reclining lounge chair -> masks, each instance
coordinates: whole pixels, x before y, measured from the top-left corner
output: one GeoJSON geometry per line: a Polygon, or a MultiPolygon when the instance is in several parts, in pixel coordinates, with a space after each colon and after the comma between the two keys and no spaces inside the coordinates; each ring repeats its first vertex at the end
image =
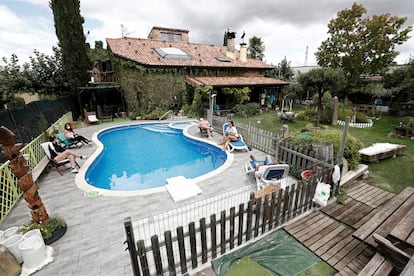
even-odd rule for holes
{"type": "Polygon", "coordinates": [[[283,184],[282,186],[282,182],[287,177],[289,173],[290,167],[288,164],[276,164],[272,165],[263,165],[259,167],[257,171],[255,171],[255,175],[257,187],[258,190],[268,185],[277,185],[281,187],[283,190],[284,186],[283,184]]]}
{"type": "Polygon", "coordinates": [[[98,124],[99,122],[98,118],[97,120],[96,112],[92,111],[88,112],[85,108],[84,110],[84,114],[85,120],[89,125],[94,124],[98,124]]]}
{"type": "MultiPolygon", "coordinates": [[[[46,143],[42,143],[41,146],[42,148],[49,160],[49,164],[56,169],[59,173],[59,174],[63,176],[63,171],[61,167],[65,165],[70,163],[70,161],[69,159],[65,159],[61,161],[57,162],[53,159],[51,159],[51,153],[50,155],[49,145],[52,143],[50,142],[44,142],[46,143]]],[[[80,168],[80,166],[75,159],[75,163],[78,168],[80,168]]],[[[72,168],[69,166],[70,167],[65,167],[65,170],[72,168]]]]}
{"type": "Polygon", "coordinates": [[[82,145],[82,143],[81,142],[75,143],[69,140],[64,134],[65,133],[60,132],[56,134],[56,136],[57,140],[67,149],[75,147],[79,147],[79,149],[82,145]]]}
{"type": "MultiPolygon", "coordinates": [[[[248,151],[248,147],[247,146],[243,139],[242,135],[239,132],[239,139],[236,141],[230,141],[228,148],[229,152],[233,152],[235,150],[243,150],[248,151]]],[[[226,131],[228,127],[228,123],[224,123],[223,126],[223,136],[225,135],[225,131],[226,131]]]]}

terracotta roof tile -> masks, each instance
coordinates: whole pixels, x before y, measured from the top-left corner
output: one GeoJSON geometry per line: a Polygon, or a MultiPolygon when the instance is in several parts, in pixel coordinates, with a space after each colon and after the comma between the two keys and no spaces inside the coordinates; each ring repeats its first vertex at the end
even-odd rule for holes
{"type": "Polygon", "coordinates": [[[259,60],[253,59],[249,59],[245,62],[238,60],[239,52],[236,50],[236,55],[237,59],[231,59],[226,56],[227,46],[222,46],[212,45],[181,42],[166,41],[137,38],[107,38],[106,41],[109,49],[117,56],[128,59],[147,66],[177,66],[206,67],[242,68],[269,69],[273,67],[259,60]],[[171,47],[180,49],[192,57],[192,60],[170,59],[165,59],[160,57],[153,49],[156,48],[165,48],[167,47],[171,47]],[[215,58],[222,58],[230,60],[230,62],[221,62],[215,58]]]}

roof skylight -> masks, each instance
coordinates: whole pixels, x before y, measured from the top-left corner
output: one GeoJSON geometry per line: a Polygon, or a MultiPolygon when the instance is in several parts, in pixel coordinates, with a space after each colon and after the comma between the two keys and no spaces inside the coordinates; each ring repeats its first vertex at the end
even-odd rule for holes
{"type": "Polygon", "coordinates": [[[216,59],[217,60],[221,62],[231,62],[231,60],[227,58],[221,57],[215,57],[216,59]]]}
{"type": "Polygon", "coordinates": [[[163,58],[166,59],[175,59],[186,60],[190,60],[193,58],[192,57],[180,49],[171,47],[166,47],[168,48],[154,48],[154,51],[163,58]]]}

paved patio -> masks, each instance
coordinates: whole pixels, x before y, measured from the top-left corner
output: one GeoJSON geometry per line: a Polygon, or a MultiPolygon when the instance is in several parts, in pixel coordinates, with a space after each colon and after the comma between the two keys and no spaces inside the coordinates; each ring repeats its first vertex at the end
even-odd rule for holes
{"type": "MultiPolygon", "coordinates": [[[[250,152],[234,151],[234,160],[230,167],[218,175],[198,183],[199,187],[203,190],[203,194],[181,202],[174,202],[167,191],[144,196],[114,197],[102,196],[95,198],[86,198],[82,191],[78,189],[74,181],[75,175],[68,171],[62,176],[54,169],[39,178],[39,193],[50,217],[56,216],[64,218],[68,226],[67,232],[62,238],[51,245],[54,250],[54,261],[41,269],[34,275],[132,275],[129,253],[125,251],[126,245],[123,244],[125,237],[123,222],[125,217],[131,217],[132,221],[180,207],[197,201],[215,196],[218,192],[222,193],[243,187],[250,187],[254,192],[256,185],[254,179],[244,173],[244,165],[247,161],[250,154],[260,157],[264,154],[254,150],[250,152]]],[[[0,229],[5,229],[11,226],[19,226],[30,221],[29,210],[23,197],[1,225],[0,229]]],[[[78,133],[88,137],[99,130],[119,123],[107,123],[98,125],[76,129],[78,133]]],[[[85,155],[91,155],[96,148],[92,145],[73,150],[85,155]]],[[[221,141],[221,135],[216,132],[212,141],[217,142],[221,141]]],[[[192,127],[191,133],[200,138],[197,127],[192,127]]],[[[79,160],[81,166],[85,160],[79,160]]]]}

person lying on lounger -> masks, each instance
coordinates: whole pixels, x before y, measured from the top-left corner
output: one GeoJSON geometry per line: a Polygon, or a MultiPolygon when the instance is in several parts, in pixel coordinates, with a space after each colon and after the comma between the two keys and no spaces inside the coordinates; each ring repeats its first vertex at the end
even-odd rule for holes
{"type": "Polygon", "coordinates": [[[207,135],[209,139],[212,139],[211,134],[211,127],[210,123],[206,120],[202,118],[199,119],[198,127],[203,131],[203,130],[207,132],[207,135]]]}
{"type": "Polygon", "coordinates": [[[223,141],[217,145],[223,145],[223,150],[226,150],[228,146],[231,141],[235,141],[234,142],[239,140],[239,135],[237,130],[235,126],[233,121],[230,121],[229,124],[228,128],[226,129],[224,134],[223,141]]]}
{"type": "Polygon", "coordinates": [[[64,126],[64,135],[71,141],[76,144],[79,142],[81,142],[87,145],[91,142],[90,140],[78,134],[74,131],[69,123],[66,123],[64,126]]]}
{"type": "Polygon", "coordinates": [[[56,162],[59,162],[66,159],[69,159],[72,170],[71,171],[72,173],[76,173],[79,171],[76,167],[75,158],[85,159],[87,157],[85,156],[79,155],[70,150],[67,150],[62,147],[58,144],[56,136],[52,136],[48,138],[50,143],[49,146],[50,158],[56,162]]]}

